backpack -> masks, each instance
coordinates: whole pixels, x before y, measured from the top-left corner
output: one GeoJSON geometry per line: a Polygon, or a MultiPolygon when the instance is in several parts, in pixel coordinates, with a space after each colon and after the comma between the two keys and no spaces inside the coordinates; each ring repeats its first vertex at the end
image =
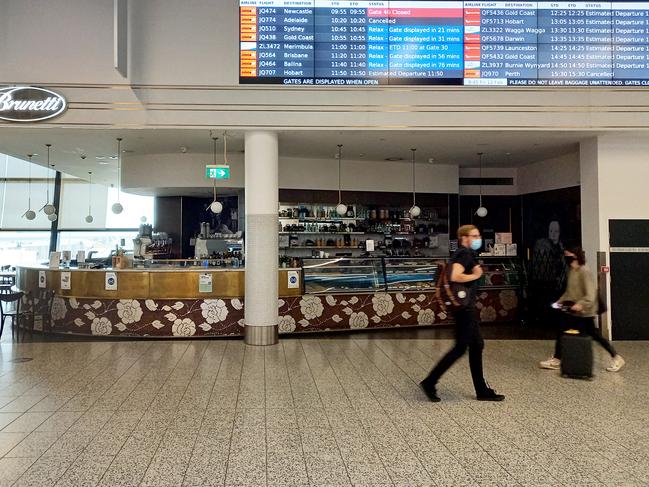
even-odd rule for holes
{"type": "Polygon", "coordinates": [[[467,307],[470,300],[470,291],[468,287],[462,283],[452,282],[451,279],[452,265],[445,263],[439,264],[439,274],[435,294],[436,300],[443,311],[458,311],[467,307]]]}

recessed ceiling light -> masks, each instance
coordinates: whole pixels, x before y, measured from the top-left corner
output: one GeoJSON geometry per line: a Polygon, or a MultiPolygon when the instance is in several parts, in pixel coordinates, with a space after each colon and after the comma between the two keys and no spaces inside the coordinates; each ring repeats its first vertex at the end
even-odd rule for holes
{"type": "Polygon", "coordinates": [[[118,156],[116,155],[114,156],[113,156],[108,157],[112,160],[117,160],[118,158],[118,156]]]}
{"type": "Polygon", "coordinates": [[[100,161],[99,164],[100,165],[109,165],[109,162],[104,161],[100,161]]]}
{"type": "Polygon", "coordinates": [[[387,161],[391,161],[392,162],[405,160],[401,157],[389,157],[384,159],[387,161]]]}
{"type": "Polygon", "coordinates": [[[359,156],[361,158],[362,158],[366,155],[364,153],[360,153],[359,156]]]}
{"type": "Polygon", "coordinates": [[[511,152],[506,152],[505,155],[510,156],[511,154],[511,152]]]}
{"type": "Polygon", "coordinates": [[[106,159],[106,156],[96,156],[96,159],[101,160],[106,159]]]}

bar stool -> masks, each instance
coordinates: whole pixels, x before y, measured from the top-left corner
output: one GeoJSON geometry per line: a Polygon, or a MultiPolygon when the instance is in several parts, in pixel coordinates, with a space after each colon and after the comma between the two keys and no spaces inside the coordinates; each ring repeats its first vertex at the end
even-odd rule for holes
{"type": "Polygon", "coordinates": [[[12,338],[17,325],[20,330],[21,321],[28,320],[31,324],[30,328],[33,332],[33,312],[31,309],[21,310],[21,304],[25,294],[19,290],[18,292],[11,292],[3,294],[0,294],[0,338],[4,328],[6,318],[11,318],[12,322],[12,338]]]}
{"type": "MultiPolygon", "coordinates": [[[[53,301],[55,294],[53,290],[41,290],[37,295],[36,299],[35,299],[29,295],[27,297],[31,306],[31,309],[33,316],[34,321],[37,314],[40,316],[42,321],[42,331],[51,331],[52,327],[52,313],[53,301]]],[[[32,324],[32,332],[33,330],[33,322],[32,324]]]]}

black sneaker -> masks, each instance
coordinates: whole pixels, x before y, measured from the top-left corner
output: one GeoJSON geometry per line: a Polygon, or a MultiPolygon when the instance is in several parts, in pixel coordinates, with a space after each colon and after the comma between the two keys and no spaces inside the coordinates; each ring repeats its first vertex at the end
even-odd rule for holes
{"type": "Polygon", "coordinates": [[[437,395],[435,386],[429,386],[424,383],[424,381],[423,380],[420,384],[420,385],[422,389],[431,402],[440,402],[441,400],[437,395]]]}
{"type": "Polygon", "coordinates": [[[503,401],[505,398],[505,396],[501,394],[497,394],[497,393],[494,389],[488,388],[481,392],[476,395],[477,401],[503,401]]]}

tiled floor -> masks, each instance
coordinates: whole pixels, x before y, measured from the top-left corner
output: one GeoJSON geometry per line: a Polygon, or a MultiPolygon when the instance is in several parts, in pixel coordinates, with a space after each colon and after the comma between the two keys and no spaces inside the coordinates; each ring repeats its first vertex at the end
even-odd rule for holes
{"type": "Polygon", "coordinates": [[[639,342],[618,343],[619,349],[630,365],[618,375],[604,372],[605,356],[597,349],[598,375],[590,382],[561,379],[557,372],[538,370],[535,364],[550,355],[550,341],[488,340],[485,359],[489,382],[508,396],[504,403],[480,403],[473,399],[466,358],[450,371],[441,384],[442,403],[428,403],[416,384],[452,342],[425,338],[401,339],[388,334],[380,338],[357,335],[282,340],[278,346],[263,348],[246,347],[241,341],[123,341],[36,343],[13,343],[5,337],[0,346],[0,486],[92,486],[331,485],[388,485],[411,486],[473,485],[608,485],[649,485],[649,343],[639,342]],[[20,357],[34,358],[27,362],[11,362],[20,357]]]}

